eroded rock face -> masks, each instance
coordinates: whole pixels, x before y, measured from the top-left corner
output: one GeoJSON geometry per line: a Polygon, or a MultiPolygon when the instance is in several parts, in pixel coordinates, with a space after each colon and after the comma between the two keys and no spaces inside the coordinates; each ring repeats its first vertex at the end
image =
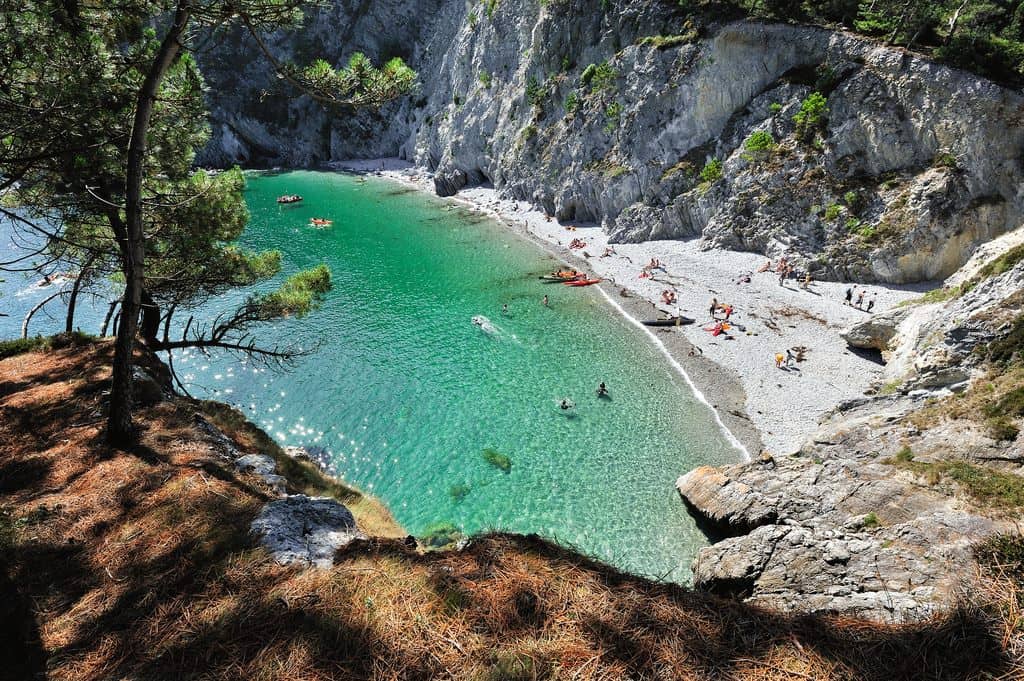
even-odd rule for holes
{"type": "Polygon", "coordinates": [[[1024,260],[1000,275],[982,278],[964,294],[952,293],[953,297],[945,302],[914,306],[902,310],[886,313],[845,332],[844,336],[852,346],[863,347],[857,343],[886,339],[884,348],[887,359],[884,380],[900,387],[904,391],[942,387],[960,383],[972,377],[984,359],[984,353],[977,352],[985,345],[1006,335],[1024,305],[1024,260]]]}
{"type": "Polygon", "coordinates": [[[259,537],[261,542],[280,564],[296,564],[326,568],[333,566],[333,558],[336,551],[353,540],[365,537],[357,528],[353,515],[347,508],[335,500],[327,497],[310,497],[299,494],[289,496],[266,505],[251,525],[251,531],[259,537]]]}
{"type": "Polygon", "coordinates": [[[460,0],[390,0],[355,6],[339,0],[313,13],[302,32],[273,35],[270,46],[284,58],[301,62],[315,53],[339,64],[357,49],[377,60],[401,54],[421,73],[419,92],[376,113],[333,114],[302,96],[291,100],[249,39],[234,33],[202,65],[211,88],[213,135],[202,162],[310,166],[341,158],[398,155],[434,171],[437,193],[448,196],[465,186],[489,181],[509,197],[533,202],[561,220],[599,221],[616,241],[702,237],[707,247],[753,250],[775,257],[784,253],[819,277],[902,282],[936,279],[953,273],[979,244],[1022,223],[1024,212],[1022,95],[978,78],[851,35],[814,28],[742,22],[691,31],[667,44],[643,38],[676,35],[687,18],[680,10],[649,0],[598,10],[590,0],[538,3],[532,0],[503,0],[485,17],[460,0]],[[817,89],[826,93],[828,113],[815,141],[798,142],[793,119],[804,98],[817,89]],[[756,130],[770,134],[778,146],[766,152],[747,150],[746,141],[756,130]],[[582,78],[587,67],[607,62],[609,67],[597,81],[582,78]],[[701,175],[711,159],[721,162],[720,174],[701,175]]]}

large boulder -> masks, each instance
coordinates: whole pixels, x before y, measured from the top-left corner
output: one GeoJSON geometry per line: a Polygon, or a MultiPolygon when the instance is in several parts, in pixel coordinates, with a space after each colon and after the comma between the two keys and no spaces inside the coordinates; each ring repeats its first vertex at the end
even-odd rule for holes
{"type": "Polygon", "coordinates": [[[297,494],[266,504],[251,526],[251,530],[279,563],[328,568],[332,566],[335,552],[353,540],[365,537],[357,528],[354,516],[346,507],[333,499],[325,497],[313,497],[297,494]]]}
{"type": "Polygon", "coordinates": [[[690,510],[716,533],[727,536],[747,533],[757,527],[774,522],[778,516],[774,506],[760,493],[741,482],[737,482],[717,469],[707,466],[701,466],[680,477],[675,485],[690,510]]]}
{"type": "Polygon", "coordinates": [[[841,336],[851,347],[865,349],[873,349],[885,352],[889,350],[890,343],[897,334],[897,330],[900,324],[907,316],[907,308],[896,308],[873,316],[840,332],[841,336]]]}

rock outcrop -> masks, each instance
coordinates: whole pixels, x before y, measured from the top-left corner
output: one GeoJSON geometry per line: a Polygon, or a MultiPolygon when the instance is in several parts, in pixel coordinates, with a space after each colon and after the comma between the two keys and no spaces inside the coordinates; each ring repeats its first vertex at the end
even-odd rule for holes
{"type": "Polygon", "coordinates": [[[893,468],[872,457],[852,458],[812,450],[812,454],[716,469],[698,469],[681,477],[676,486],[697,517],[724,524],[730,536],[701,551],[694,565],[694,586],[788,611],[835,611],[898,621],[915,620],[954,605],[958,588],[966,576],[960,568],[971,558],[971,543],[1001,528],[1002,524],[960,508],[949,496],[894,474],[893,468]]]}
{"type": "Polygon", "coordinates": [[[326,568],[333,566],[333,558],[336,551],[353,540],[365,537],[357,528],[353,515],[347,508],[335,500],[327,497],[310,497],[297,493],[267,504],[253,522],[251,529],[278,562],[285,564],[296,564],[326,568]]]}
{"type": "Polygon", "coordinates": [[[329,112],[282,86],[249,38],[234,32],[202,64],[211,88],[213,136],[202,162],[308,166],[348,157],[398,155],[434,171],[437,192],[447,196],[468,185],[490,182],[511,197],[533,202],[561,220],[599,221],[617,241],[702,237],[706,246],[784,254],[821,277],[904,282],[943,278],[957,269],[981,243],[1024,223],[1023,96],[979,78],[855,36],[817,28],[745,22],[700,25],[678,8],[649,0],[599,8],[582,0],[537,3],[530,0],[503,0],[486,11],[457,0],[387,0],[367,6],[338,1],[312,12],[302,32],[274,34],[270,45],[282,58],[300,61],[319,54],[338,64],[357,49],[378,60],[399,54],[422,75],[418,93],[375,113],[329,112]],[[826,109],[813,128],[796,135],[794,117],[814,90],[827,95],[826,109]],[[751,147],[754,132],[764,145],[751,147]]]}
{"type": "Polygon", "coordinates": [[[958,384],[974,376],[986,358],[977,350],[1009,333],[1024,304],[1024,260],[1009,265],[1007,271],[988,276],[980,274],[944,291],[949,300],[899,308],[877,315],[843,332],[843,336],[852,347],[880,349],[887,361],[883,382],[903,390],[930,389],[958,384]]]}

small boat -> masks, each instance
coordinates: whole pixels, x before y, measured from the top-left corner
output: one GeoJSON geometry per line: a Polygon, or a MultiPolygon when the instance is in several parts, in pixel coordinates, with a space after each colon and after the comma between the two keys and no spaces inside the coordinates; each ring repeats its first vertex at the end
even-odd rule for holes
{"type": "Polygon", "coordinates": [[[304,199],[298,195],[283,195],[276,199],[277,203],[282,204],[287,204],[296,203],[301,201],[304,199]]]}
{"type": "Polygon", "coordinates": [[[583,286],[587,286],[599,283],[602,279],[598,278],[596,279],[581,279],[566,281],[562,283],[568,286],[574,286],[578,287],[583,286]]]}
{"type": "Polygon", "coordinates": [[[572,277],[565,277],[549,275],[539,277],[540,280],[549,283],[563,283],[573,281],[581,277],[579,275],[572,277]]]}
{"type": "Polygon", "coordinates": [[[641,322],[643,325],[653,327],[668,327],[680,325],[686,325],[693,324],[695,320],[684,316],[678,316],[676,317],[670,317],[665,319],[647,320],[641,322]]]}
{"type": "Polygon", "coordinates": [[[313,218],[309,221],[312,226],[322,227],[331,226],[333,221],[327,219],[313,218]]]}

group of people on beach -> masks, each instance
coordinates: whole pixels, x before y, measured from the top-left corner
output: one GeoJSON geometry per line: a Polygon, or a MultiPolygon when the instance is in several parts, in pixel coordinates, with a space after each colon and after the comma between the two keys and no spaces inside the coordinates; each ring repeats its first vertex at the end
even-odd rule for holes
{"type": "Polygon", "coordinates": [[[862,309],[868,312],[872,312],[876,301],[876,295],[873,293],[867,303],[866,309],[864,306],[864,300],[867,293],[866,289],[861,289],[856,296],[856,300],[854,303],[854,287],[851,286],[846,289],[844,300],[844,304],[858,309],[862,309]]]}

